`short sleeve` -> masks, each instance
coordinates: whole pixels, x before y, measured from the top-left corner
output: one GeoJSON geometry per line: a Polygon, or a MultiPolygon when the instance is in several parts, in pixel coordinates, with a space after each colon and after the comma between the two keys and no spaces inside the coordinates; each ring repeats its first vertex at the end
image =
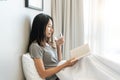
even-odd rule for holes
{"type": "Polygon", "coordinates": [[[43,58],[43,49],[36,43],[32,43],[29,50],[30,52],[31,57],[34,58],[43,58]]]}

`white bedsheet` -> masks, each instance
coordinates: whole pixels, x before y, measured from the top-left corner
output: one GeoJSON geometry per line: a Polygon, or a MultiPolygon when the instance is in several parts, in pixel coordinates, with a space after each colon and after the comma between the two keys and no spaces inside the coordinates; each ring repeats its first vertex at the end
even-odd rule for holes
{"type": "MultiPolygon", "coordinates": [[[[60,79],[61,80],[120,80],[120,64],[115,63],[111,61],[106,58],[101,57],[96,55],[90,55],[88,56],[83,58],[78,61],[74,66],[65,68],[59,72],[58,71],[57,75],[60,79]]],[[[59,65],[65,62],[66,61],[61,61],[59,65]]]]}

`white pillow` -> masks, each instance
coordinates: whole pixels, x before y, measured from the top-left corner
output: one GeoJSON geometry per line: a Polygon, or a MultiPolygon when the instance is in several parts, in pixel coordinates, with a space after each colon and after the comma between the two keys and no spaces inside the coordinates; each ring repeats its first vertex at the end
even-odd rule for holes
{"type": "Polygon", "coordinates": [[[25,53],[27,54],[23,54],[22,57],[23,70],[26,80],[45,80],[41,78],[38,73],[34,64],[34,62],[29,53],[25,53]]]}

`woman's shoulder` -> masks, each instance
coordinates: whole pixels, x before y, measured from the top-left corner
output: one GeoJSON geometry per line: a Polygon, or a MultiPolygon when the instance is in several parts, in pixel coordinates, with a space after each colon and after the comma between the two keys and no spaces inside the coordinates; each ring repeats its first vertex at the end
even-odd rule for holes
{"type": "Polygon", "coordinates": [[[32,44],[31,42],[30,48],[38,48],[42,49],[41,45],[40,47],[39,44],[37,42],[33,42],[32,44]]]}
{"type": "Polygon", "coordinates": [[[30,46],[39,46],[37,42],[32,42],[30,46]]]}

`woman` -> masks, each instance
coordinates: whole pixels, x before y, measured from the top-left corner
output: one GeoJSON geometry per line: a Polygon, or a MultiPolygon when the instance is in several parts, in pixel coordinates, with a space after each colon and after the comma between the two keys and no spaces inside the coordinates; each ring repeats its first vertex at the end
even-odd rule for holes
{"type": "Polygon", "coordinates": [[[78,61],[77,58],[74,58],[67,61],[64,64],[57,66],[60,60],[61,62],[62,58],[61,47],[62,46],[64,42],[64,38],[62,36],[61,38],[56,40],[55,43],[56,41],[56,47],[53,46],[52,36],[54,32],[53,23],[53,19],[48,15],[42,13],[40,14],[39,14],[35,17],[33,21],[32,28],[30,35],[29,46],[29,50],[30,54],[34,61],[36,68],[38,72],[41,77],[42,78],[48,80],[59,80],[55,74],[61,70],[66,67],[72,66],[73,65],[78,61]]]}

